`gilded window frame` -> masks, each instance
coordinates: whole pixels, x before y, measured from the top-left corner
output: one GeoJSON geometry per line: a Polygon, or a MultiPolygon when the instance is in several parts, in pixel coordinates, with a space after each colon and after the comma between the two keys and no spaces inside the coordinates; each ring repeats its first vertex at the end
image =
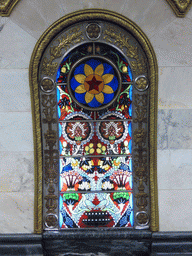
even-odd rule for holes
{"type": "Polygon", "coordinates": [[[29,75],[31,95],[33,122],[34,148],[35,162],[35,192],[34,215],[34,233],[42,233],[42,222],[43,224],[42,215],[42,178],[43,174],[42,157],[42,140],[41,135],[40,112],[40,105],[38,93],[38,69],[44,50],[52,39],[62,30],[75,23],[81,21],[89,20],[89,21],[98,19],[113,22],[119,25],[132,34],[140,44],[146,55],[149,67],[150,96],[149,103],[150,107],[149,112],[149,128],[150,132],[149,143],[150,150],[149,155],[150,188],[150,205],[151,209],[150,230],[153,231],[158,231],[159,225],[158,208],[157,185],[157,111],[157,106],[158,92],[157,88],[158,80],[158,68],[155,54],[151,44],[146,36],[136,24],[127,18],[114,12],[101,9],[87,9],[89,10],[78,11],[67,15],[61,18],[48,28],[40,38],[36,44],[31,58],[29,70],[29,75]]]}

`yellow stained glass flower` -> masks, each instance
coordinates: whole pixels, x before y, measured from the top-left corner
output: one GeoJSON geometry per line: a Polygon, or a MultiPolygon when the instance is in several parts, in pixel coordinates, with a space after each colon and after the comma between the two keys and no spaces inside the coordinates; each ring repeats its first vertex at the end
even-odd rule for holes
{"type": "Polygon", "coordinates": [[[79,94],[85,93],[85,101],[88,105],[94,98],[100,103],[103,104],[104,102],[104,93],[109,94],[115,93],[112,87],[108,85],[112,80],[113,80],[114,76],[113,74],[104,74],[104,68],[103,64],[99,64],[93,71],[93,69],[90,65],[86,64],[84,66],[84,74],[78,74],[74,76],[76,81],[81,84],[80,85],[76,87],[75,92],[79,94]]]}

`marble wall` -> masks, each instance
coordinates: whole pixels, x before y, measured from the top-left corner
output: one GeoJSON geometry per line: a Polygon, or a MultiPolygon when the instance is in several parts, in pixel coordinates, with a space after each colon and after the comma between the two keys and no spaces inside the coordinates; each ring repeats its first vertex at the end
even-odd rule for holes
{"type": "Polygon", "coordinates": [[[33,173],[33,142],[32,125],[28,71],[30,57],[36,42],[42,33],[55,21],[67,13],[86,8],[102,8],[115,11],[128,17],[141,27],[151,41],[157,56],[159,68],[158,129],[158,182],[160,225],[160,231],[192,231],[192,220],[191,216],[192,202],[192,94],[191,88],[192,84],[191,76],[192,68],[192,8],[184,19],[177,18],[165,0],[139,0],[135,1],[127,0],[69,0],[26,0],[19,3],[8,18],[0,17],[0,66],[1,87],[0,102],[0,127],[1,131],[0,150],[0,207],[1,233],[33,232],[33,190],[34,186],[33,173]]]}

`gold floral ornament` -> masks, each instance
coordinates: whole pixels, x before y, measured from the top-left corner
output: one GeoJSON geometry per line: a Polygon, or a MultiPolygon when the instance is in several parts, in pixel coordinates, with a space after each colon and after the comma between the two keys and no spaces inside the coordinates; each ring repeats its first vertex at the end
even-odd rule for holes
{"type": "Polygon", "coordinates": [[[95,23],[92,23],[87,26],[87,30],[86,30],[88,38],[93,39],[98,39],[99,35],[100,37],[101,29],[99,25],[95,23]]]}
{"type": "Polygon", "coordinates": [[[140,211],[142,212],[138,212],[136,215],[136,220],[139,225],[144,225],[148,224],[149,220],[148,214],[144,211],[140,211]]]}
{"type": "Polygon", "coordinates": [[[58,64],[54,60],[61,57],[63,53],[62,51],[64,48],[65,52],[70,46],[72,44],[78,43],[82,41],[83,39],[82,32],[79,27],[77,27],[70,30],[69,33],[61,37],[62,38],[58,40],[58,45],[51,47],[50,47],[49,51],[50,57],[44,57],[42,61],[42,66],[41,71],[46,75],[54,75],[57,69],[58,64]]]}
{"type": "Polygon", "coordinates": [[[146,72],[147,68],[146,65],[145,60],[141,54],[140,55],[138,46],[132,45],[130,42],[130,38],[121,32],[116,31],[116,30],[113,26],[109,25],[111,26],[107,26],[106,30],[104,32],[104,39],[110,43],[112,44],[116,44],[121,50],[126,49],[126,54],[129,58],[133,58],[134,60],[131,61],[131,65],[132,71],[136,73],[138,75],[146,72]]]}
{"type": "Polygon", "coordinates": [[[139,91],[143,91],[147,89],[148,87],[148,80],[143,76],[141,77],[136,78],[135,82],[136,86],[136,87],[139,91]]]}
{"type": "Polygon", "coordinates": [[[51,79],[47,78],[46,78],[42,80],[41,85],[41,89],[46,92],[51,92],[54,88],[54,83],[51,79]]]}
{"type": "Polygon", "coordinates": [[[51,226],[51,228],[56,227],[58,221],[58,217],[56,215],[52,214],[48,214],[45,219],[45,222],[46,226],[50,228],[51,226]]]}
{"type": "Polygon", "coordinates": [[[77,102],[91,108],[98,108],[110,103],[114,98],[116,94],[114,93],[117,91],[119,82],[115,74],[114,69],[111,65],[107,63],[103,63],[97,59],[89,59],[85,64],[81,64],[77,66],[74,72],[74,76],[72,78],[70,82],[70,89],[72,89],[72,93],[74,97],[77,102]]]}

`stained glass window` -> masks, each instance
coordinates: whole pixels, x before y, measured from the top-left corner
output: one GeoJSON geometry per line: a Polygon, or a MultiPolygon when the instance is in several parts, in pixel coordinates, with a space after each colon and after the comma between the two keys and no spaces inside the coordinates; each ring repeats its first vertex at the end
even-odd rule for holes
{"type": "Polygon", "coordinates": [[[50,27],[46,33],[42,35],[37,44],[32,57],[30,78],[34,100],[35,133],[36,165],[36,190],[37,198],[35,207],[38,217],[34,224],[38,230],[59,230],[63,232],[79,232],[83,229],[98,230],[117,228],[121,230],[138,229],[147,229],[151,227],[156,230],[157,205],[155,201],[156,195],[156,143],[155,130],[156,102],[155,98],[156,74],[155,75],[156,61],[150,44],[136,25],[110,14],[104,15],[105,11],[98,11],[94,10],[91,17],[89,12],[85,11],[84,21],[80,15],[79,20],[73,19],[64,19],[50,27]]]}
{"type": "Polygon", "coordinates": [[[60,66],[57,75],[57,94],[59,129],[60,161],[60,197],[59,201],[60,209],[59,224],[61,229],[66,228],[109,227],[133,227],[132,166],[132,72],[127,60],[122,54],[112,47],[108,45],[99,43],[83,44],[71,52],[65,57],[60,66]]]}

